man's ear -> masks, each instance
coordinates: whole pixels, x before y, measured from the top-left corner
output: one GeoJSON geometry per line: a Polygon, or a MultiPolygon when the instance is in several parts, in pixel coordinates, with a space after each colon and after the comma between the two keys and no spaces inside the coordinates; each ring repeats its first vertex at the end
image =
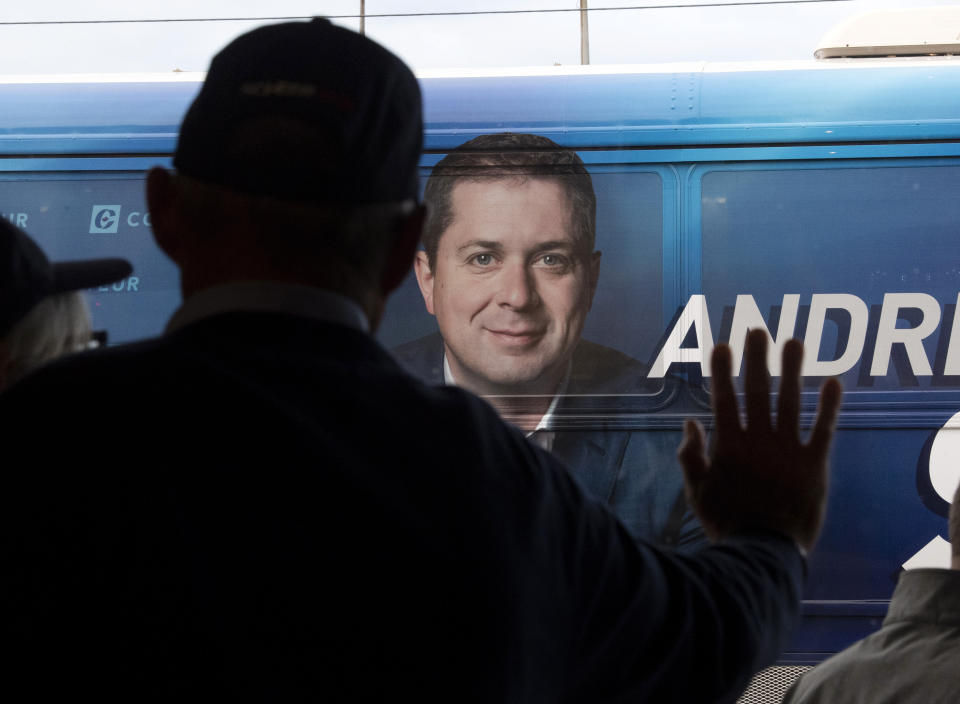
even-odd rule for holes
{"type": "Polygon", "coordinates": [[[177,188],[173,174],[161,167],[154,167],[148,172],[146,184],[146,197],[154,238],[160,248],[175,262],[180,263],[181,247],[181,234],[175,224],[175,206],[177,198],[177,188]]]}
{"type": "Polygon", "coordinates": [[[395,290],[403,281],[409,272],[420,241],[421,234],[426,214],[426,208],[421,204],[411,213],[403,217],[396,231],[396,235],[391,249],[386,260],[380,282],[381,294],[385,297],[395,290]]]}
{"type": "Polygon", "coordinates": [[[420,290],[423,297],[426,309],[431,315],[435,315],[433,303],[433,289],[435,280],[434,275],[430,267],[428,255],[425,251],[421,250],[417,252],[414,265],[415,273],[420,290]]]}
{"type": "Polygon", "coordinates": [[[591,254],[589,265],[589,273],[590,306],[592,306],[593,299],[598,284],[600,269],[600,265],[602,256],[602,252],[598,250],[591,254]]]}

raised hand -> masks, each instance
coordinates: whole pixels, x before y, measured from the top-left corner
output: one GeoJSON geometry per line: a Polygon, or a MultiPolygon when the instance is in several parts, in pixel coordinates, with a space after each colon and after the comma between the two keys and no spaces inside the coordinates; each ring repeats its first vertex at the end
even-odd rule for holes
{"type": "Polygon", "coordinates": [[[746,341],[746,428],[741,423],[731,373],[731,352],[726,345],[716,345],[711,361],[715,426],[712,450],[708,460],[704,430],[696,420],[687,420],[679,456],[684,472],[689,502],[712,541],[758,529],[778,532],[795,540],[800,547],[810,550],[819,534],[824,515],[828,483],[828,453],[840,400],[841,386],[836,379],[827,380],[821,388],[819,407],[809,442],[803,443],[799,437],[800,376],[803,348],[800,342],[792,339],[784,346],[776,425],[771,424],[770,382],[766,364],[767,336],[763,330],[751,330],[746,341]]]}

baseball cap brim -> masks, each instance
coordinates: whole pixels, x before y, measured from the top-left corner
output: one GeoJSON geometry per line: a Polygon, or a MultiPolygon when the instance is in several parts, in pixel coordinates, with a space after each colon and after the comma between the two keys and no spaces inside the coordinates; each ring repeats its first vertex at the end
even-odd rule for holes
{"type": "Polygon", "coordinates": [[[36,305],[47,296],[102,286],[123,279],[132,272],[132,265],[124,259],[111,258],[51,263],[43,251],[28,234],[4,219],[0,219],[0,337],[6,336],[12,327],[36,305]]]}
{"type": "Polygon", "coordinates": [[[60,293],[96,287],[116,282],[132,274],[132,265],[126,260],[119,258],[106,258],[103,259],[70,261],[51,263],[53,278],[51,294],[60,293]]]}

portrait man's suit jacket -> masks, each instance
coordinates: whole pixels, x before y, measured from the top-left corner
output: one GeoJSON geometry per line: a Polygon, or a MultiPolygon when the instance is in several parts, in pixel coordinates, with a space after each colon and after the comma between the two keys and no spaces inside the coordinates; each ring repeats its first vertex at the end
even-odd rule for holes
{"type": "Polygon", "coordinates": [[[409,376],[368,335],[345,326],[274,313],[228,313],[195,322],[156,340],[74,356],[47,367],[0,395],[6,461],[0,477],[0,610],[5,644],[4,685],[9,693],[28,685],[38,701],[65,699],[79,691],[95,691],[99,701],[325,701],[516,702],[733,701],[753,670],[773,661],[797,621],[804,563],[793,543],[775,535],[750,535],[688,556],[635,541],[601,503],[587,496],[558,461],[503,423],[488,404],[460,389],[428,386],[409,376]]]}
{"type": "MultiPolygon", "coordinates": [[[[556,433],[552,451],[569,469],[578,482],[592,495],[606,502],[635,537],[684,549],[694,549],[706,543],[697,519],[686,505],[682,475],[676,456],[682,434],[680,430],[624,430],[616,426],[617,416],[629,413],[651,413],[683,394],[683,389],[675,379],[649,379],[645,365],[616,350],[581,339],[574,353],[566,393],[558,402],[553,420],[561,431],[556,433]],[[571,416],[586,416],[591,429],[576,429],[575,422],[564,421],[571,416]]],[[[443,384],[444,342],[438,332],[395,348],[392,352],[399,363],[413,375],[430,384],[443,384]]]]}

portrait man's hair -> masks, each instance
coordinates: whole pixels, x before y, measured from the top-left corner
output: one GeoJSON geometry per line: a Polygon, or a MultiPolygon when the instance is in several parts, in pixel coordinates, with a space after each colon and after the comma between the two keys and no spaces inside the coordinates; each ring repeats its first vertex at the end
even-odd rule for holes
{"type": "Polygon", "coordinates": [[[596,225],[596,199],[591,178],[582,161],[574,150],[563,147],[543,136],[518,133],[501,133],[479,136],[457,147],[434,167],[426,183],[424,201],[429,207],[422,238],[430,267],[435,268],[440,238],[453,221],[452,194],[457,183],[508,180],[523,182],[529,179],[553,180],[564,188],[569,197],[574,235],[580,255],[587,258],[594,248],[596,225]]]}

